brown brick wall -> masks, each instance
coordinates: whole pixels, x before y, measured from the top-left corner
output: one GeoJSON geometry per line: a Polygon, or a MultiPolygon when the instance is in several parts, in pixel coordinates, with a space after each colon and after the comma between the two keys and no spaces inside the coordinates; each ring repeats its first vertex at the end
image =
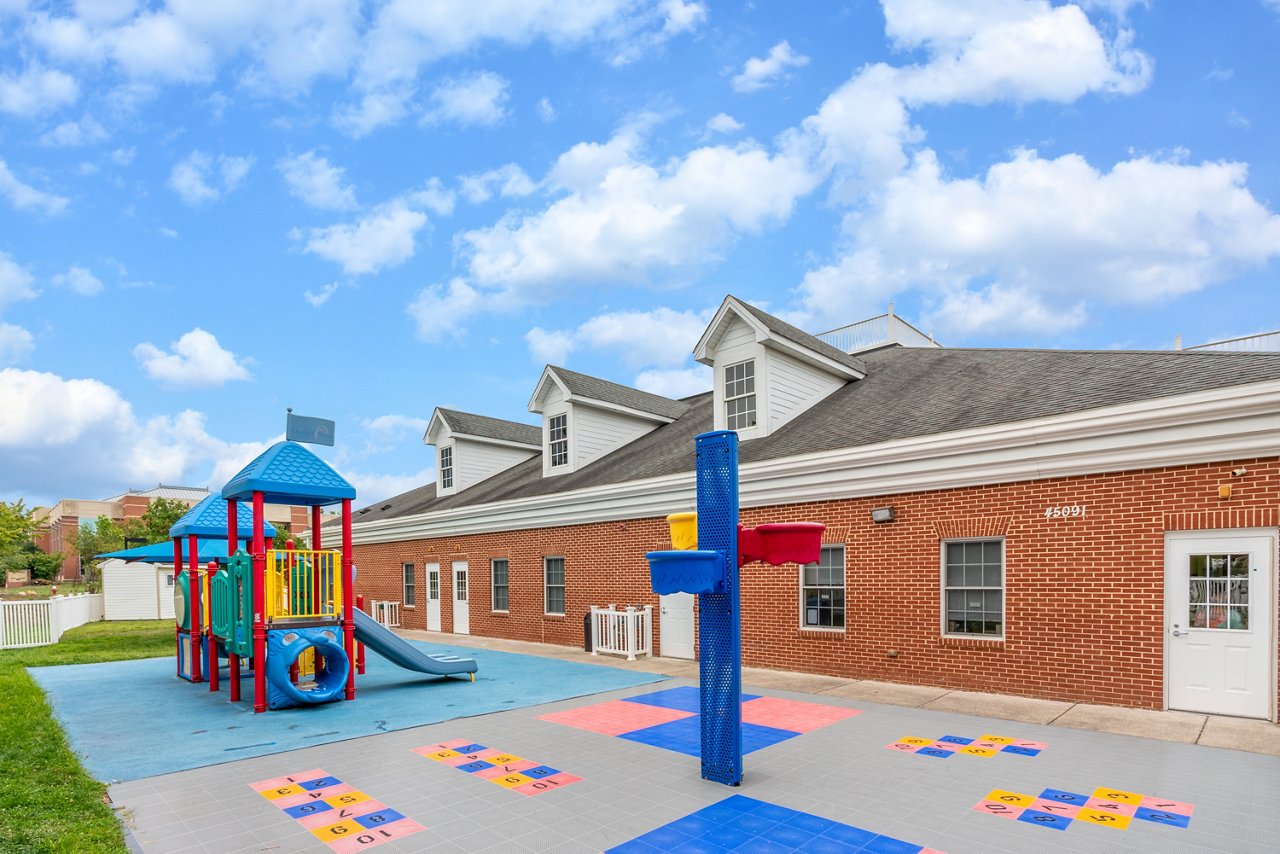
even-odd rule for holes
{"type": "MultiPolygon", "coordinates": [[[[1280,526],[1280,460],[1272,458],[743,510],[742,522],[749,526],[771,521],[821,521],[830,526],[824,542],[846,542],[846,631],[801,631],[797,567],[750,564],[741,572],[744,665],[904,683],[1143,708],[1164,707],[1164,533],[1170,530],[1280,526]],[[944,538],[1004,536],[1006,556],[1005,639],[991,640],[941,637],[940,544],[944,538]],[[1083,517],[1044,518],[1047,506],[1085,505],[1083,517]],[[889,504],[896,510],[894,523],[872,524],[869,510],[889,504]],[[1219,498],[1220,484],[1233,487],[1230,499],[1219,498]],[[1249,470],[1243,478],[1230,475],[1239,466],[1249,470]]],[[[400,599],[401,563],[415,563],[419,606],[401,616],[404,627],[425,629],[425,561],[440,562],[443,631],[452,630],[450,560],[469,560],[471,633],[576,646],[582,643],[583,617],[591,604],[659,604],[649,585],[645,551],[670,547],[664,520],[653,518],[355,547],[361,591],[368,598],[400,599]],[[542,557],[565,556],[566,616],[543,615],[542,557]],[[489,560],[497,556],[510,559],[510,613],[491,614],[489,560]]]]}

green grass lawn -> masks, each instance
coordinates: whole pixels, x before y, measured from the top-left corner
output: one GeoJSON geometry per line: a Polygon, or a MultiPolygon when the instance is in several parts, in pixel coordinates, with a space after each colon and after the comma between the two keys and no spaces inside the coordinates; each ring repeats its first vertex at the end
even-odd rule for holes
{"type": "Polygon", "coordinates": [[[48,599],[53,595],[52,590],[56,586],[58,595],[65,595],[91,592],[87,584],[80,582],[60,582],[55,585],[47,584],[35,584],[18,588],[0,589],[0,599],[11,601],[28,601],[48,599]]]}
{"type": "Polygon", "coordinates": [[[92,623],[66,632],[57,645],[0,652],[0,852],[110,852],[120,854],[126,850],[121,829],[106,801],[106,785],[91,779],[71,750],[40,688],[23,668],[33,666],[92,663],[173,655],[174,624],[171,620],[92,623]]]}

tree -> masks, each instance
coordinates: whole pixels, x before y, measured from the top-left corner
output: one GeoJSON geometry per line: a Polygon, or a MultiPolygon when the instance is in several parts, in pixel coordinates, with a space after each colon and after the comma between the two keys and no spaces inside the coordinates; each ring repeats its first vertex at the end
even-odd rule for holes
{"type": "Polygon", "coordinates": [[[169,539],[169,530],[178,519],[188,511],[188,506],[180,500],[160,497],[152,500],[143,514],[139,519],[126,520],[121,524],[122,536],[130,540],[141,539],[143,545],[163,542],[169,539]]]}
{"type": "Polygon", "coordinates": [[[99,562],[97,555],[122,549],[124,544],[124,530],[122,526],[106,516],[99,516],[93,523],[83,522],[72,535],[72,546],[79,555],[82,575],[89,592],[97,592],[100,581],[99,562]]]}
{"type": "Polygon", "coordinates": [[[46,554],[32,541],[40,527],[33,517],[34,509],[26,508],[23,499],[13,503],[0,501],[0,577],[4,572],[30,570],[32,579],[50,579],[57,573],[63,557],[60,553],[46,554]]]}
{"type": "Polygon", "coordinates": [[[32,542],[28,542],[0,553],[0,573],[29,570],[31,579],[52,580],[61,568],[63,557],[61,552],[45,553],[32,542]]]}
{"type": "Polygon", "coordinates": [[[30,541],[37,530],[38,524],[32,519],[34,510],[25,507],[23,498],[14,503],[0,501],[0,552],[19,547],[30,541]]]}

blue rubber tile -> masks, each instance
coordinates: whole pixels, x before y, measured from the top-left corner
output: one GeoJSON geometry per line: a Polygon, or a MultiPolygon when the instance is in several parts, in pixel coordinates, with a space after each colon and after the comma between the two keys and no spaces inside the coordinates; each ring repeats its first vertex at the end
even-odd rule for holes
{"type": "Polygon", "coordinates": [[[877,837],[875,833],[849,825],[837,824],[825,831],[820,836],[853,846],[859,849],[865,846],[877,837]]]}
{"type": "Polygon", "coordinates": [[[744,722],[741,726],[743,753],[745,755],[781,742],[797,736],[798,732],[744,722]]]}
{"type": "Polygon", "coordinates": [[[1062,831],[1066,829],[1071,823],[1072,819],[1066,816],[1056,815],[1038,810],[1026,809],[1018,816],[1017,821],[1025,822],[1039,826],[1062,831]]]}
{"type": "Polygon", "coordinates": [[[850,845],[824,836],[819,836],[811,840],[805,847],[805,854],[854,854],[861,850],[861,846],[850,845]]]}
{"type": "Polygon", "coordinates": [[[726,825],[722,825],[713,832],[704,837],[721,846],[726,850],[736,850],[749,851],[751,842],[760,838],[755,834],[733,828],[726,825]]]}
{"type": "Polygon", "coordinates": [[[803,813],[796,810],[762,801],[758,801],[750,812],[755,816],[781,823],[790,821],[803,813]]]}
{"type": "Polygon", "coordinates": [[[877,836],[860,850],[866,854],[918,854],[924,847],[891,837],[883,836],[877,836]]]}
{"type": "MultiPolygon", "coordinates": [[[[627,698],[624,701],[690,712],[696,714],[701,712],[699,688],[683,686],[651,693],[627,698]]],[[[757,699],[759,695],[741,694],[741,701],[746,702],[750,700],[757,699]]]]}
{"type": "Polygon", "coordinates": [[[488,748],[484,745],[476,743],[465,745],[453,749],[460,754],[466,754],[475,753],[488,748]]]}
{"type": "Polygon", "coordinates": [[[340,784],[342,782],[335,777],[329,776],[303,782],[298,784],[305,790],[310,791],[340,784]]]}
{"type": "Polygon", "coordinates": [[[1042,799],[1056,801],[1061,803],[1074,805],[1083,807],[1089,799],[1087,795],[1049,788],[1047,788],[1038,796],[1042,799]]]}
{"type": "Polygon", "coordinates": [[[560,773],[559,769],[556,769],[546,765],[541,765],[518,772],[526,776],[539,779],[560,773]]]}
{"type": "Polygon", "coordinates": [[[1170,813],[1139,806],[1135,813],[1134,818],[1155,823],[1182,828],[1188,827],[1190,820],[1189,816],[1170,813]]]}
{"type": "Polygon", "coordinates": [[[779,824],[779,822],[758,816],[754,812],[744,813],[739,817],[723,825],[729,828],[756,836],[761,835],[779,824]]]}
{"type": "Polygon", "coordinates": [[[295,806],[284,809],[283,812],[292,818],[298,819],[308,815],[330,811],[334,808],[321,800],[316,802],[300,804],[295,806]]]}
{"type": "Polygon", "coordinates": [[[929,747],[925,747],[915,751],[916,755],[921,755],[933,758],[942,759],[950,759],[954,751],[929,747]]]}
{"type": "Polygon", "coordinates": [[[1026,748],[1013,745],[1008,745],[1003,748],[1001,752],[1024,756],[1033,757],[1039,754],[1042,750],[1038,749],[1026,748]]]}
{"type": "Polygon", "coordinates": [[[489,768],[494,767],[493,764],[483,760],[477,760],[472,762],[461,765],[455,766],[458,770],[462,770],[468,773],[472,773],[489,768]]]}
{"type": "Polygon", "coordinates": [[[937,740],[942,742],[951,743],[962,745],[968,745],[973,743],[974,739],[970,738],[946,735],[937,740]]]}
{"type": "Polygon", "coordinates": [[[663,850],[670,850],[693,839],[688,835],[680,832],[669,825],[665,825],[640,836],[638,840],[663,850]]]}
{"type": "Polygon", "coordinates": [[[701,757],[701,740],[700,715],[620,734],[619,738],[666,749],[696,757],[701,757]]]}
{"type": "Polygon", "coordinates": [[[696,838],[712,835],[722,830],[722,823],[703,817],[698,813],[694,813],[670,823],[666,826],[696,838]]]}
{"type": "Polygon", "coordinates": [[[744,810],[732,805],[727,800],[707,807],[693,814],[702,818],[717,823],[725,823],[741,815],[744,810]]]}
{"type": "Polygon", "coordinates": [[[387,808],[355,818],[355,821],[365,828],[373,828],[405,818],[403,814],[393,809],[387,808]]]}
{"type": "Polygon", "coordinates": [[[675,854],[727,854],[731,849],[720,844],[709,838],[700,837],[681,844],[669,850],[675,854]]]}
{"type": "Polygon", "coordinates": [[[799,850],[804,849],[810,841],[816,838],[818,834],[786,824],[779,824],[761,834],[760,838],[799,850]]]}
{"type": "Polygon", "coordinates": [[[810,814],[799,813],[783,822],[787,825],[798,828],[814,834],[822,834],[838,824],[838,822],[810,814]]]}

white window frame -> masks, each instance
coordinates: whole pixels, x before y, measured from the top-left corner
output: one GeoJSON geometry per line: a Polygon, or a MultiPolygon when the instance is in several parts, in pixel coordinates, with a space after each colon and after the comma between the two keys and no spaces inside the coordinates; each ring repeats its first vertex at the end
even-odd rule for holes
{"type": "Polygon", "coordinates": [[[940,602],[940,630],[944,637],[1003,641],[1007,633],[1007,546],[1004,536],[988,536],[982,537],[957,538],[942,540],[940,544],[939,560],[940,602]],[[986,585],[959,585],[952,587],[947,585],[947,546],[968,543],[1000,543],[1000,587],[996,588],[986,585]],[[1000,593],[1000,632],[996,634],[983,633],[955,632],[948,630],[948,592],[955,590],[981,590],[985,592],[998,589],[1000,593]]]}
{"type": "Polygon", "coordinates": [[[807,623],[807,606],[805,595],[806,589],[838,589],[832,585],[806,585],[805,580],[805,569],[821,563],[821,559],[815,564],[803,564],[799,566],[798,578],[799,584],[798,596],[799,606],[799,626],[803,631],[846,632],[848,622],[847,549],[845,544],[822,544],[822,555],[836,549],[840,550],[841,581],[839,588],[843,594],[843,600],[840,610],[842,617],[842,626],[828,626],[807,623]]]}
{"type": "Polygon", "coordinates": [[[570,461],[569,448],[568,412],[550,415],[547,422],[548,430],[548,461],[550,467],[557,468],[568,466],[570,461]],[[563,459],[557,463],[557,445],[562,446],[563,459]],[[557,440],[556,436],[557,429],[563,429],[563,437],[557,440]],[[563,420],[563,427],[557,428],[557,420],[563,420]]]}
{"type": "Polygon", "coordinates": [[[442,446],[439,450],[439,476],[440,488],[443,490],[452,488],[454,483],[454,450],[453,446],[442,446]]]}
{"type": "Polygon", "coordinates": [[[544,556],[543,560],[544,566],[543,578],[544,582],[544,615],[551,616],[564,616],[567,605],[567,583],[565,566],[566,562],[564,556],[544,556]],[[559,561],[560,571],[560,582],[557,586],[550,584],[549,577],[550,561],[559,561]],[[557,611],[550,610],[550,592],[554,589],[560,589],[561,610],[557,611]]]}
{"type": "Polygon", "coordinates": [[[723,401],[726,429],[733,430],[753,429],[759,425],[758,399],[756,385],[755,359],[751,358],[725,366],[722,375],[723,401]],[[742,417],[744,413],[730,413],[731,404],[750,399],[751,424],[735,424],[735,419],[742,417]],[[730,372],[735,369],[749,367],[751,376],[730,378],[730,372]],[[749,380],[750,390],[735,394],[730,393],[732,386],[740,383],[745,386],[749,380]]]}
{"type": "Polygon", "coordinates": [[[510,558],[495,558],[490,560],[491,602],[491,611],[498,613],[509,613],[510,603],[510,558]],[[505,572],[504,581],[501,586],[507,601],[505,607],[499,608],[496,595],[499,587],[496,577],[496,565],[500,562],[505,565],[505,572]]]}
{"type": "Polygon", "coordinates": [[[416,568],[414,563],[410,562],[402,562],[402,599],[403,607],[408,608],[413,608],[416,604],[416,568]]]}

